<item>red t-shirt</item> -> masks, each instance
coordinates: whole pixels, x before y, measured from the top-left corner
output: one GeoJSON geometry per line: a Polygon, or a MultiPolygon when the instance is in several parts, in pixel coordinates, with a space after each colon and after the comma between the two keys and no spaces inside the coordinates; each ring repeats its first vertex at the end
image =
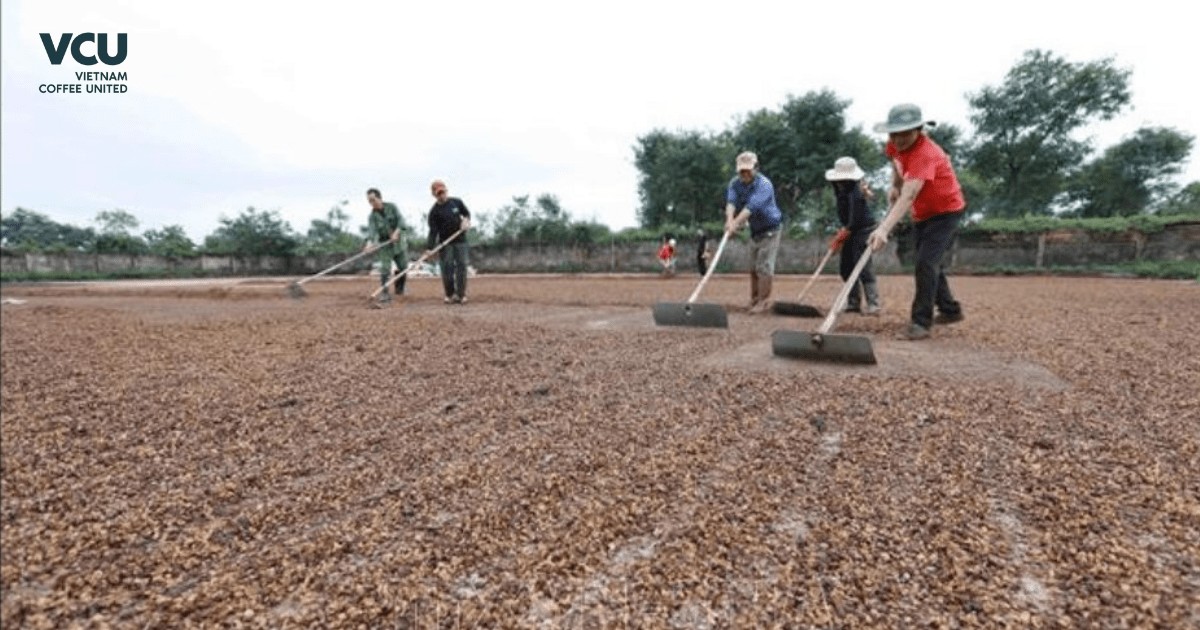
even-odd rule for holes
{"type": "Polygon", "coordinates": [[[659,251],[658,256],[661,260],[666,261],[674,257],[675,253],[674,248],[667,244],[663,244],[659,251]]]}
{"type": "Polygon", "coordinates": [[[921,135],[911,148],[903,152],[897,151],[890,140],[886,146],[886,155],[895,161],[903,180],[924,180],[924,184],[913,203],[912,212],[913,220],[919,222],[937,215],[962,211],[966,204],[958,181],[949,159],[943,149],[925,135],[921,135]]]}

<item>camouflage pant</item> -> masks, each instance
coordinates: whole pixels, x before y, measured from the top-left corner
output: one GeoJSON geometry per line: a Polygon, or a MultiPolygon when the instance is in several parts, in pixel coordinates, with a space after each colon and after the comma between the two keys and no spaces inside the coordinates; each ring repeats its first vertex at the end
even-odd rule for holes
{"type": "MultiPolygon", "coordinates": [[[[392,266],[394,262],[398,272],[403,270],[408,266],[406,243],[402,240],[395,243],[385,245],[377,251],[377,258],[380,264],[380,285],[385,285],[392,275],[392,266]]],[[[407,276],[403,276],[394,282],[395,292],[398,296],[404,294],[405,284],[407,276]]]]}

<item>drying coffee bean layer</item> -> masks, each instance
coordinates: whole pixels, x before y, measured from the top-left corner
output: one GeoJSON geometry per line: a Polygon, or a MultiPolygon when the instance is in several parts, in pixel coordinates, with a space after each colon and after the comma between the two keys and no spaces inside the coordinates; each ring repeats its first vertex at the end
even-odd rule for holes
{"type": "MultiPolygon", "coordinates": [[[[365,308],[373,278],[335,279],[306,284],[307,299],[289,300],[283,282],[5,286],[2,327],[0,623],[6,628],[121,627],[1198,627],[1200,621],[1200,286],[1193,282],[1034,278],[954,278],[968,318],[917,344],[894,339],[906,322],[912,279],[884,277],[882,317],[843,316],[838,331],[872,336],[881,364],[872,368],[804,364],[771,357],[768,335],[778,327],[814,330],[820,321],[745,315],[746,278],[716,277],[701,299],[730,307],[730,331],[655,328],[649,305],[686,299],[697,278],[483,277],[472,279],[469,305],[443,305],[438,280],[413,279],[410,296],[386,309],[365,308]]],[[[838,286],[826,279],[805,300],[826,309],[838,286]]],[[[793,298],[805,278],[779,280],[775,298],[793,298]]]]}

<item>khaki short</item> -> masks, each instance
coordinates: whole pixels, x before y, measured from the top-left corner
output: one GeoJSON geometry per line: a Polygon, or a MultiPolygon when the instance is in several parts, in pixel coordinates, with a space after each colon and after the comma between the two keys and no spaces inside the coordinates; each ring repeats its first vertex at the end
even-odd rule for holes
{"type": "Polygon", "coordinates": [[[750,255],[754,270],[760,276],[774,276],[775,264],[779,248],[782,230],[778,228],[757,237],[752,237],[750,255]]]}

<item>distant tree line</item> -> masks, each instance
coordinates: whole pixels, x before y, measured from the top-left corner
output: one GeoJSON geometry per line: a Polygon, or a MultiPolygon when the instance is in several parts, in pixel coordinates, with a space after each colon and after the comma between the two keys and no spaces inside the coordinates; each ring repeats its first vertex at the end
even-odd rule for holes
{"type": "MultiPolygon", "coordinates": [[[[139,232],[140,221],[128,211],[117,209],[98,212],[91,226],[81,227],[55,221],[42,213],[20,207],[0,218],[0,243],[7,250],[42,252],[74,252],[135,255],[156,255],[171,258],[182,258],[202,255],[265,256],[298,256],[357,252],[369,235],[365,224],[352,231],[345,200],[330,208],[323,218],[313,220],[305,233],[299,233],[274,210],[259,210],[250,206],[234,217],[222,216],[216,229],[200,243],[193,242],[180,224],[139,232]]],[[[594,220],[575,220],[554,194],[544,193],[532,200],[530,195],[516,196],[501,208],[475,214],[473,242],[485,244],[592,244],[661,238],[670,233],[668,229],[654,230],[629,229],[615,233],[607,226],[594,220]]],[[[402,228],[412,241],[422,242],[425,232],[405,223],[402,216],[402,228]]]]}
{"type": "MultiPolygon", "coordinates": [[[[216,229],[200,243],[193,242],[179,224],[137,232],[141,222],[132,214],[121,209],[98,211],[93,226],[83,227],[57,222],[42,213],[20,207],[0,219],[0,245],[9,250],[43,252],[76,252],[136,255],[148,254],[174,258],[208,255],[259,256],[295,256],[357,252],[369,235],[365,224],[351,232],[346,200],[330,208],[322,219],[313,219],[306,233],[299,233],[274,210],[267,211],[249,207],[234,217],[222,216],[216,229]]],[[[634,241],[656,240],[677,234],[678,226],[662,226],[651,229],[630,228],[615,232],[599,221],[575,219],[554,194],[542,193],[535,198],[528,194],[514,197],[499,209],[475,213],[472,241],[477,244],[515,245],[560,244],[587,245],[634,241]]],[[[402,228],[410,239],[410,251],[423,246],[424,226],[415,229],[402,220],[402,228]]],[[[719,231],[720,223],[712,223],[711,230],[719,231]]]]}
{"type": "Polygon", "coordinates": [[[218,227],[199,244],[193,242],[179,224],[137,233],[141,222],[129,212],[120,209],[98,211],[93,226],[81,227],[57,222],[36,211],[20,208],[0,219],[0,241],[6,249],[45,252],[81,252],[107,254],[150,255],[178,258],[197,256],[202,254],[248,256],[287,256],[352,252],[360,248],[365,239],[366,227],[360,227],[357,235],[348,230],[349,218],[345,210],[347,202],[343,201],[330,209],[324,218],[313,220],[306,234],[297,233],[275,210],[267,211],[249,207],[234,218],[221,216],[218,227]]]}
{"type": "MultiPolygon", "coordinates": [[[[1090,123],[1112,119],[1130,106],[1129,71],[1115,67],[1111,58],[1075,64],[1047,51],[1031,50],[1023,55],[1000,84],[967,94],[972,131],[943,123],[929,133],[951,155],[972,214],[989,220],[1033,216],[1089,218],[1157,214],[1200,214],[1200,181],[1182,186],[1175,181],[1189,157],[1195,138],[1171,128],[1145,127],[1097,154],[1090,139],[1076,137],[1090,123]]],[[[838,156],[852,155],[869,175],[869,182],[881,191],[890,183],[890,169],[882,150],[882,138],[847,125],[844,112],[851,102],[825,90],[790,97],[777,109],[760,109],[736,118],[730,128],[717,132],[655,129],[638,138],[633,150],[639,177],[639,224],[646,229],[669,225],[685,228],[721,218],[726,184],[733,176],[734,156],[743,149],[757,152],[762,170],[775,184],[778,202],[793,231],[824,233],[834,220],[833,199],[823,175],[838,156]]]]}

